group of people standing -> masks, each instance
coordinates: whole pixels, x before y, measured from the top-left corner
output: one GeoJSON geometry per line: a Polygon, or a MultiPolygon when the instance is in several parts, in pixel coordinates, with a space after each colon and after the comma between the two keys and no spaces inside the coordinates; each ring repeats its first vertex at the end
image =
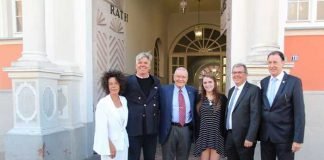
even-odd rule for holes
{"type": "Polygon", "coordinates": [[[100,155],[102,160],[114,159],[119,160],[139,160],[142,152],[144,160],[155,160],[156,147],[158,139],[162,147],[162,160],[188,160],[192,142],[195,144],[193,154],[203,160],[218,160],[222,157],[227,157],[228,160],[253,160],[255,146],[258,140],[261,141],[261,160],[268,160],[290,160],[294,160],[294,153],[300,149],[303,142],[305,123],[305,112],[301,79],[283,72],[284,60],[283,52],[275,51],[269,54],[267,58],[270,75],[261,80],[261,89],[247,81],[248,71],[246,66],[241,63],[235,64],[232,69],[232,79],[235,85],[228,91],[228,98],[218,91],[216,77],[209,75],[203,75],[200,95],[197,89],[192,86],[187,85],[188,77],[188,72],[186,68],[180,67],[176,69],[173,76],[174,84],[161,85],[158,78],[150,74],[152,55],[146,51],[136,55],[136,73],[126,78],[122,72],[114,70],[105,72],[101,80],[102,87],[108,94],[98,102],[96,109],[95,116],[95,132],[93,149],[100,155]]]}

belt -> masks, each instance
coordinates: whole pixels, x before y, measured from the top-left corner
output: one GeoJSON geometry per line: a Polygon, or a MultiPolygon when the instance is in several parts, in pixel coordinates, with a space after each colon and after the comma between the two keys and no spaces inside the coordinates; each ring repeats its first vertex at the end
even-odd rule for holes
{"type": "Polygon", "coordinates": [[[179,123],[171,122],[172,127],[173,126],[182,127],[190,126],[192,124],[190,123],[185,123],[183,126],[179,123]]]}

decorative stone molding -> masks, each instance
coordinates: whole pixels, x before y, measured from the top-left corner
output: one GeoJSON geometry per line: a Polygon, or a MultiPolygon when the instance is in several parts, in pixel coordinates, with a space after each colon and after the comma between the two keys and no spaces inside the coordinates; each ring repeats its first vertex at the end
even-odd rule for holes
{"type": "MultiPolygon", "coordinates": [[[[260,81],[267,76],[269,76],[270,75],[268,69],[268,64],[267,66],[266,62],[247,62],[246,65],[248,69],[248,81],[258,86],[260,86],[260,81]]],[[[290,62],[286,62],[283,70],[288,73],[290,73],[290,70],[293,68],[294,64],[295,63],[290,62]]]]}
{"type": "Polygon", "coordinates": [[[16,115],[16,121],[18,121],[18,123],[21,119],[24,123],[28,123],[30,121],[35,120],[37,114],[36,103],[36,92],[35,88],[29,83],[25,82],[21,84],[17,83],[16,82],[17,86],[18,84],[16,93],[14,96],[15,102],[17,106],[16,115]]]}
{"type": "Polygon", "coordinates": [[[50,120],[55,116],[56,110],[56,105],[57,107],[56,103],[55,98],[56,100],[56,93],[55,95],[53,91],[50,87],[46,87],[43,93],[42,97],[43,101],[43,106],[42,104],[43,109],[41,110],[44,112],[42,112],[48,120],[50,120]]]}
{"type": "Polygon", "coordinates": [[[57,93],[58,95],[57,103],[58,103],[57,109],[58,115],[59,120],[62,127],[71,129],[76,128],[82,126],[80,115],[81,115],[80,100],[80,80],[82,76],[80,73],[76,72],[70,72],[68,73],[63,73],[58,83],[57,93]]]}

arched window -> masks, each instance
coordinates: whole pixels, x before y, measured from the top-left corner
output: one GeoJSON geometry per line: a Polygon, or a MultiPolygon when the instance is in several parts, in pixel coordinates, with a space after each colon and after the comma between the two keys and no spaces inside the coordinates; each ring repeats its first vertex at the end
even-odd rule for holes
{"type": "Polygon", "coordinates": [[[153,57],[153,75],[159,77],[160,67],[159,68],[160,64],[160,50],[159,52],[160,39],[158,38],[155,42],[153,57]]]}
{"type": "Polygon", "coordinates": [[[202,39],[198,40],[195,39],[194,29],[186,34],[181,38],[180,39],[174,48],[173,53],[192,53],[197,52],[201,53],[214,52],[222,52],[226,51],[226,38],[225,36],[220,34],[220,32],[214,29],[206,27],[203,27],[203,35],[202,39]]]}
{"type": "Polygon", "coordinates": [[[211,25],[205,24],[207,25],[200,25],[202,28],[202,39],[196,39],[195,37],[194,30],[195,26],[191,27],[179,34],[172,45],[169,62],[169,82],[172,83],[172,75],[177,67],[184,67],[188,69],[189,75],[188,84],[198,87],[204,74],[210,74],[215,75],[217,81],[217,85],[220,91],[224,93],[226,85],[226,72],[225,74],[226,66],[226,36],[220,33],[217,26],[211,25]]]}

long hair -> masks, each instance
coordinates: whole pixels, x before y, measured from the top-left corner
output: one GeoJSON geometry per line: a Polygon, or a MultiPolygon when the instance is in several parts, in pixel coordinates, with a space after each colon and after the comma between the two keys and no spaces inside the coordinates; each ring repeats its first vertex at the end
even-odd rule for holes
{"type": "Polygon", "coordinates": [[[219,91],[218,90],[215,76],[209,75],[204,75],[202,79],[202,81],[201,85],[202,91],[201,96],[196,108],[197,110],[197,112],[200,116],[200,110],[202,103],[206,97],[206,90],[204,88],[203,83],[203,79],[205,78],[209,78],[213,80],[214,82],[214,87],[212,91],[213,97],[212,104],[214,112],[220,109],[221,108],[220,95],[219,91]]]}

